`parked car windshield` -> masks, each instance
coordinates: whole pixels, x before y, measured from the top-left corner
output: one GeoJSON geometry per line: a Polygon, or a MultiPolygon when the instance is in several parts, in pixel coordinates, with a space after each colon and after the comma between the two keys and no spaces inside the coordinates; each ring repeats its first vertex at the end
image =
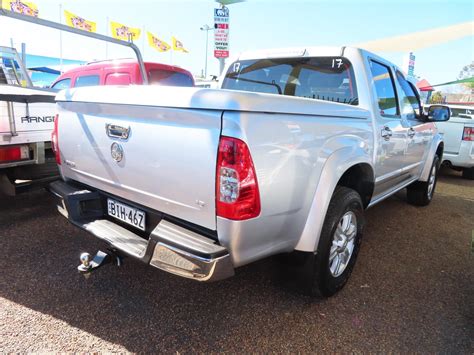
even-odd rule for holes
{"type": "Polygon", "coordinates": [[[358,104],[357,88],[351,63],[344,57],[313,57],[311,58],[287,58],[237,61],[231,65],[225,77],[222,87],[224,89],[237,90],[284,95],[293,96],[344,103],[354,105],[358,104]]]}
{"type": "Polygon", "coordinates": [[[171,71],[167,70],[149,70],[149,78],[150,84],[156,84],[168,86],[178,86],[191,87],[193,86],[193,82],[192,78],[188,75],[184,73],[171,71]]]}

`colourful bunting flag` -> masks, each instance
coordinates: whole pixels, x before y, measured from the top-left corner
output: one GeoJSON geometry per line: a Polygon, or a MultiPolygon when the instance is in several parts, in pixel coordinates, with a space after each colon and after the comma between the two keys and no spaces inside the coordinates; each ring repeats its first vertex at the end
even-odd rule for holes
{"type": "Polygon", "coordinates": [[[160,52],[166,52],[170,50],[171,48],[171,46],[167,43],[161,40],[149,32],[147,32],[148,40],[149,45],[160,52]]]}
{"type": "Polygon", "coordinates": [[[88,21],[72,13],[65,10],[64,15],[66,20],[66,24],[71,27],[83,30],[90,32],[96,32],[96,23],[91,21],[88,21]]]}
{"type": "Polygon", "coordinates": [[[38,10],[37,5],[31,2],[27,2],[18,0],[2,0],[2,8],[6,10],[25,15],[36,17],[38,17],[38,10]]]}
{"type": "Polygon", "coordinates": [[[139,39],[141,32],[140,28],[135,28],[129,27],[119,23],[111,21],[110,23],[111,29],[111,33],[112,37],[113,37],[120,40],[129,41],[129,39],[135,41],[139,39]]]}
{"type": "Polygon", "coordinates": [[[172,42],[173,50],[177,51],[181,51],[185,53],[190,53],[184,47],[183,43],[177,39],[173,36],[172,37],[172,42]]]}

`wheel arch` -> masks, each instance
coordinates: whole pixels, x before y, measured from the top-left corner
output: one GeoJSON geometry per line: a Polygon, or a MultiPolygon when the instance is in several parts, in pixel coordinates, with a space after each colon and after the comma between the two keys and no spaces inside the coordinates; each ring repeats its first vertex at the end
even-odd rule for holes
{"type": "Polygon", "coordinates": [[[374,171],[371,165],[367,163],[360,163],[349,167],[340,178],[336,186],[344,186],[352,189],[359,193],[363,203],[364,209],[368,206],[371,200],[373,194],[375,182],[375,178],[374,171]]]}
{"type": "Polygon", "coordinates": [[[427,182],[430,172],[433,159],[435,155],[439,155],[440,163],[442,163],[443,159],[444,146],[444,142],[441,135],[438,132],[434,137],[429,151],[425,161],[423,169],[420,176],[419,181],[427,182]]]}
{"type": "Polygon", "coordinates": [[[364,208],[369,204],[373,193],[375,180],[374,170],[372,162],[368,152],[363,149],[348,147],[334,152],[327,160],[323,168],[313,199],[304,228],[295,249],[299,251],[313,252],[317,250],[321,231],[331,198],[337,186],[343,186],[351,188],[357,191],[361,196],[364,208]]]}

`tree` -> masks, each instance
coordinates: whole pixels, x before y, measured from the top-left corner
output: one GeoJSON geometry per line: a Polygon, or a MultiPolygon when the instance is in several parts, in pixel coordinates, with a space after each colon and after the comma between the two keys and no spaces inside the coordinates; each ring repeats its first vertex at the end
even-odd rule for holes
{"type": "Polygon", "coordinates": [[[430,99],[430,104],[443,103],[444,98],[443,97],[442,93],[439,91],[435,91],[437,92],[434,92],[430,99]]]}
{"type": "MultiPolygon", "coordinates": [[[[474,77],[474,61],[472,61],[471,64],[464,66],[460,72],[457,79],[459,80],[464,79],[468,79],[474,77]]],[[[470,82],[466,83],[461,84],[472,90],[474,90],[474,82],[470,82]]]]}

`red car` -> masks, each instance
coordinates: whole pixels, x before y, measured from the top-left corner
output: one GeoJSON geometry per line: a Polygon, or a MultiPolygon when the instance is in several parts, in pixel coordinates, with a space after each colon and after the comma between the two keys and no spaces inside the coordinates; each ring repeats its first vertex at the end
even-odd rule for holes
{"type": "MultiPolygon", "coordinates": [[[[119,60],[108,60],[89,63],[70,70],[64,73],[52,84],[51,88],[62,89],[85,86],[110,85],[128,85],[132,84],[141,85],[143,82],[140,72],[138,62],[131,59],[121,59],[119,60]]],[[[188,71],[179,67],[164,64],[149,62],[145,62],[145,66],[148,78],[150,84],[155,84],[173,86],[181,86],[190,87],[194,86],[194,80],[192,74],[188,71]]]]}

